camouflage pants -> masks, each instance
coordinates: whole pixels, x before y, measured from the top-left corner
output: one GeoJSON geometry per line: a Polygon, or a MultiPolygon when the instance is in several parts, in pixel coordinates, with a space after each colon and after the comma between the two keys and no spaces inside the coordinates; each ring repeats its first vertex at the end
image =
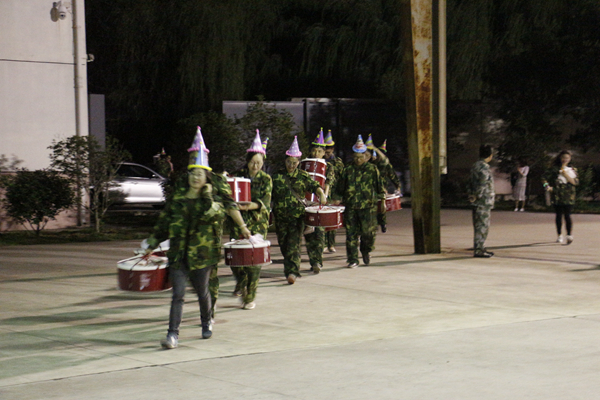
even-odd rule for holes
{"type": "Polygon", "coordinates": [[[376,209],[354,209],[346,208],[344,215],[344,220],[346,227],[346,250],[348,263],[358,263],[358,249],[360,240],[360,250],[362,254],[369,253],[374,250],[375,246],[376,232],[376,209]]]}
{"type": "Polygon", "coordinates": [[[311,267],[317,264],[323,265],[322,255],[323,253],[325,232],[323,227],[316,227],[313,232],[304,236],[311,267]]]}
{"type": "Polygon", "coordinates": [[[472,212],[472,216],[474,229],[474,253],[480,253],[485,251],[484,244],[488,234],[490,224],[491,214],[491,209],[487,207],[475,207],[472,212]]]}
{"type": "Polygon", "coordinates": [[[277,238],[280,249],[284,258],[284,273],[287,278],[290,273],[300,277],[299,271],[301,262],[301,245],[302,235],[304,228],[304,221],[302,216],[298,218],[289,220],[275,220],[277,238]]]}
{"type": "Polygon", "coordinates": [[[377,213],[377,224],[380,225],[387,225],[387,219],[386,217],[387,213],[377,213]]]}
{"type": "Polygon", "coordinates": [[[212,317],[215,318],[215,308],[219,293],[219,284],[218,271],[218,267],[215,265],[212,269],[209,280],[208,289],[210,294],[212,305],[212,317]]]}
{"type": "Polygon", "coordinates": [[[336,239],[336,230],[333,230],[325,232],[325,239],[324,237],[325,245],[328,249],[329,248],[335,247],[336,239]]]}
{"type": "Polygon", "coordinates": [[[261,266],[245,266],[241,267],[231,267],[232,272],[236,280],[236,291],[240,291],[243,295],[242,299],[244,303],[248,303],[254,301],[255,299],[260,276],[261,266]]]}

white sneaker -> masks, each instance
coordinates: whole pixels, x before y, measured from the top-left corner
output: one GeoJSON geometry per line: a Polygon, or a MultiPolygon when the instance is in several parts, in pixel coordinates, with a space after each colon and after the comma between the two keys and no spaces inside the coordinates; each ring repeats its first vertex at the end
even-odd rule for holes
{"type": "Polygon", "coordinates": [[[574,239],[573,236],[569,235],[567,235],[566,238],[567,245],[572,243],[574,239]]]}
{"type": "Polygon", "coordinates": [[[254,309],[256,305],[255,302],[248,302],[250,303],[245,303],[243,307],[243,309],[250,310],[254,309]]]}
{"type": "Polygon", "coordinates": [[[523,212],[525,211],[524,208],[522,208],[518,211],[523,212]]]}
{"type": "Polygon", "coordinates": [[[556,242],[559,243],[561,243],[561,245],[564,241],[564,239],[562,235],[559,235],[556,242]]]}
{"type": "Polygon", "coordinates": [[[520,210],[517,208],[514,209],[515,213],[516,212],[520,210]]]}

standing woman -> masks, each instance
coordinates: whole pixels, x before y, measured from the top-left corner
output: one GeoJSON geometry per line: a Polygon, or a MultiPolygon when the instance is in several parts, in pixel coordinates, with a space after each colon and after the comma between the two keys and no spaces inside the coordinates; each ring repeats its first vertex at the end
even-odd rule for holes
{"type": "Polygon", "coordinates": [[[326,196],[317,181],[313,180],[307,172],[297,168],[300,162],[301,153],[298,144],[296,136],[293,142],[286,154],[285,167],[273,175],[273,212],[275,220],[276,230],[279,245],[284,258],[284,271],[288,284],[293,284],[300,275],[299,271],[301,260],[300,253],[302,234],[304,230],[304,223],[305,207],[304,200],[305,192],[315,193],[319,196],[321,205],[326,204],[326,196]]]}
{"type": "Polygon", "coordinates": [[[151,236],[148,240],[148,255],[161,242],[169,238],[170,247],[167,253],[170,273],[170,279],[173,288],[167,337],[161,343],[163,348],[171,349],[178,346],[178,338],[187,281],[188,277],[198,297],[203,339],[212,337],[211,314],[211,300],[208,289],[209,278],[212,268],[218,263],[220,256],[219,247],[213,244],[221,239],[216,231],[214,221],[224,221],[224,212],[219,203],[213,201],[210,169],[204,148],[200,148],[196,155],[196,161],[189,165],[188,179],[177,187],[173,196],[161,214],[151,236]]]}
{"type": "MultiPolygon", "coordinates": [[[[256,136],[246,156],[247,167],[235,172],[231,176],[251,179],[251,203],[246,205],[239,205],[243,219],[252,234],[261,234],[266,240],[268,230],[271,200],[272,180],[270,176],[262,170],[266,152],[262,145],[258,129],[256,136]]],[[[244,266],[242,267],[230,267],[236,279],[236,287],[233,295],[241,295],[244,309],[255,309],[255,301],[261,266],[244,266]]],[[[229,221],[231,239],[237,239],[241,236],[241,230],[233,221],[229,221]]]]}
{"type": "Polygon", "coordinates": [[[525,207],[526,199],[527,176],[529,172],[529,166],[527,166],[527,162],[521,158],[518,163],[517,172],[517,179],[514,186],[513,191],[513,196],[515,200],[515,207],[514,211],[519,211],[523,212],[525,207]],[[521,208],[519,208],[519,202],[521,202],[521,208]]]}
{"type": "Polygon", "coordinates": [[[555,159],[551,167],[544,175],[544,186],[547,191],[551,192],[552,202],[554,206],[556,215],[557,242],[562,244],[565,240],[562,235],[562,220],[564,215],[566,229],[566,244],[573,243],[571,214],[573,205],[575,204],[576,192],[576,187],[579,183],[579,181],[576,169],[569,166],[573,154],[567,150],[562,150],[555,159]]]}

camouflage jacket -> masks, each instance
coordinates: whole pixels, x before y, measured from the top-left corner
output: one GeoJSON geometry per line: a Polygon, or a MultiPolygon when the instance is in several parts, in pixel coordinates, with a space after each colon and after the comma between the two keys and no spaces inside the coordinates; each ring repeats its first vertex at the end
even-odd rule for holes
{"type": "Polygon", "coordinates": [[[370,160],[378,169],[385,189],[387,186],[387,180],[391,181],[397,191],[400,189],[400,182],[398,177],[395,172],[395,171],[388,158],[378,157],[370,160]]]}
{"type": "Polygon", "coordinates": [[[220,205],[213,201],[212,194],[203,192],[198,199],[187,199],[185,196],[187,189],[183,187],[179,187],[160,215],[152,235],[148,240],[149,247],[153,249],[157,247],[160,242],[170,238],[170,247],[167,253],[170,267],[181,268],[183,259],[187,258],[190,270],[199,269],[218,264],[220,256],[220,241],[219,226],[223,223],[224,211],[220,205]]]}
{"type": "Polygon", "coordinates": [[[342,200],[345,207],[353,209],[366,209],[376,207],[379,199],[385,199],[385,193],[381,178],[377,169],[373,164],[367,162],[360,166],[353,163],[346,166],[339,178],[336,185],[336,189],[333,198],[336,200],[342,200]]]}
{"type": "Polygon", "coordinates": [[[293,173],[288,174],[285,167],[273,175],[273,189],[272,193],[273,207],[273,212],[276,220],[288,220],[298,218],[304,215],[305,211],[305,205],[296,196],[303,200],[305,192],[316,193],[320,186],[318,182],[312,179],[307,172],[297,168],[293,173]],[[297,195],[293,195],[291,188],[297,195]]]}
{"type": "MultiPolygon", "coordinates": [[[[226,211],[230,209],[234,209],[239,210],[239,208],[233,197],[231,187],[227,181],[227,178],[221,174],[213,173],[212,176],[211,181],[213,189],[213,197],[214,201],[220,203],[224,207],[226,211]]],[[[219,237],[223,236],[224,224],[224,220],[218,222],[219,223],[217,228],[219,233],[219,237]]],[[[221,243],[219,240],[218,244],[220,252],[221,243]]]]}
{"type": "Polygon", "coordinates": [[[475,200],[472,204],[478,207],[482,207],[492,209],[494,206],[495,196],[493,175],[489,165],[485,160],[481,159],[474,164],[471,169],[468,187],[468,194],[474,196],[475,200]]]}
{"type": "MultiPolygon", "coordinates": [[[[261,234],[266,239],[268,228],[271,203],[271,195],[273,186],[271,177],[265,171],[259,171],[255,177],[251,178],[248,169],[244,168],[231,174],[231,176],[240,177],[251,179],[251,196],[252,201],[260,205],[260,209],[245,211],[241,211],[242,216],[252,234],[261,234]]],[[[229,232],[231,238],[236,239],[241,236],[241,231],[239,227],[233,223],[232,218],[228,218],[229,232]]]]}
{"type": "MultiPolygon", "coordinates": [[[[543,175],[543,179],[552,189],[551,196],[553,205],[574,205],[576,198],[576,186],[567,181],[566,178],[562,177],[560,173],[561,168],[557,166],[553,166],[543,175]]],[[[575,178],[575,182],[579,182],[578,178],[575,178]]],[[[574,172],[577,173],[577,169],[573,168],[574,172]]]]}
{"type": "Polygon", "coordinates": [[[333,171],[334,175],[333,181],[329,183],[330,187],[330,198],[335,190],[335,185],[344,168],[344,163],[339,157],[333,156],[332,158],[326,159],[327,163],[327,169],[329,173],[330,166],[333,171]]]}

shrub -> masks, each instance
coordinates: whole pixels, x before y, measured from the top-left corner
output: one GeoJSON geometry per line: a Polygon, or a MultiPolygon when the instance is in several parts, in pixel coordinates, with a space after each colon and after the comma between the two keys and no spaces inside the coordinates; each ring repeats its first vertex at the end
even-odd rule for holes
{"type": "Polygon", "coordinates": [[[8,216],[27,227],[27,225],[39,235],[49,221],[55,219],[57,214],[73,205],[75,196],[68,179],[62,177],[54,171],[40,170],[32,171],[22,170],[9,179],[6,188],[5,198],[3,202],[8,216]]]}

